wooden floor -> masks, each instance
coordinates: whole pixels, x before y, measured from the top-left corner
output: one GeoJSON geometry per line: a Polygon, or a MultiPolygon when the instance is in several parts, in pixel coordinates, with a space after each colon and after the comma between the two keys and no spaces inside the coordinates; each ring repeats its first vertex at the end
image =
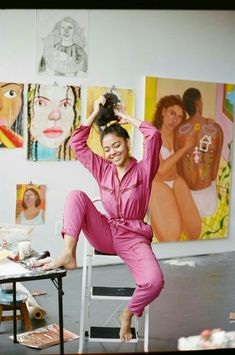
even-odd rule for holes
{"type": "MultiPolygon", "coordinates": [[[[221,328],[227,331],[235,330],[235,323],[229,322],[229,312],[235,312],[235,251],[226,253],[216,254],[168,260],[161,260],[160,264],[165,278],[165,286],[158,299],[151,304],[150,311],[150,352],[176,351],[178,337],[196,335],[206,328],[221,328]]],[[[80,294],[81,282],[81,269],[74,271],[69,271],[63,282],[64,290],[64,327],[79,335],[80,294]]],[[[43,321],[33,320],[33,328],[35,329],[44,325],[58,322],[57,301],[57,291],[53,283],[49,280],[43,280],[37,283],[33,281],[23,284],[29,291],[41,289],[48,291],[46,295],[36,297],[37,302],[48,311],[48,317],[43,321]]],[[[113,285],[132,286],[134,281],[124,265],[94,267],[94,276],[98,284],[102,285],[106,283],[113,285]]],[[[120,313],[125,304],[121,304],[118,310],[116,302],[94,301],[91,307],[93,325],[101,325],[105,323],[110,314],[114,313],[114,317],[109,322],[107,326],[116,324],[120,313]]],[[[12,333],[12,322],[5,322],[0,325],[0,354],[16,355],[23,353],[27,355],[39,354],[38,350],[25,347],[19,344],[14,344],[9,337],[12,333]]],[[[84,348],[85,353],[143,352],[143,341],[137,344],[113,343],[93,343],[85,341],[84,348]]],[[[78,351],[79,339],[65,343],[65,354],[74,354],[78,351]]],[[[59,354],[59,346],[54,346],[40,351],[40,354],[59,354]]],[[[25,332],[20,320],[18,326],[18,332],[25,332]]],[[[144,325],[140,321],[140,333],[144,325]]]]}

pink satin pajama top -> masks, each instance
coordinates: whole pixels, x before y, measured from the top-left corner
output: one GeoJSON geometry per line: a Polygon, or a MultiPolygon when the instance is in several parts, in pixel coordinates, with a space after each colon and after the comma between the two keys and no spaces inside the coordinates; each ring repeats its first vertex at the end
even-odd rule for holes
{"type": "Polygon", "coordinates": [[[156,174],[159,166],[159,155],[162,142],[160,133],[154,126],[149,123],[142,121],[139,128],[144,137],[144,152],[142,160],[138,162],[134,157],[131,158],[124,176],[121,181],[119,181],[115,165],[111,162],[103,158],[95,153],[88,147],[87,142],[91,126],[81,126],[75,130],[70,140],[70,144],[77,158],[93,175],[97,181],[99,186],[101,199],[104,207],[108,215],[107,218],[109,223],[114,227],[116,227],[116,231],[119,237],[125,238],[131,236],[142,236],[152,239],[152,227],[143,221],[148,207],[152,181],[156,174]]]}

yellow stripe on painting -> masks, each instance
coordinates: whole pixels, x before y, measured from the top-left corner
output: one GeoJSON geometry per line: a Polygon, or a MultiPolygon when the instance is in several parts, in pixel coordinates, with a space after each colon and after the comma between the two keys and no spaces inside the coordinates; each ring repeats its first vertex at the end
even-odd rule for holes
{"type": "Polygon", "coordinates": [[[0,141],[5,147],[9,148],[13,148],[15,147],[13,143],[8,139],[4,133],[0,131],[0,141]]]}
{"type": "Polygon", "coordinates": [[[156,107],[157,95],[157,78],[155,77],[145,77],[145,112],[144,117],[145,121],[152,122],[153,113],[154,113],[156,107]]]}

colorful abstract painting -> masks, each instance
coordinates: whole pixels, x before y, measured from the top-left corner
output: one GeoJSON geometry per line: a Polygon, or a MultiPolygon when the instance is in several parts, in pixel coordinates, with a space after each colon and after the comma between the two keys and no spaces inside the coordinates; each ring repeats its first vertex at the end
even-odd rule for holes
{"type": "MultiPolygon", "coordinates": [[[[133,116],[135,115],[135,105],[134,94],[133,90],[129,89],[116,88],[95,86],[89,86],[87,92],[87,117],[92,113],[94,101],[102,95],[111,91],[118,97],[121,105],[123,106],[124,110],[128,115],[133,116]]],[[[88,145],[93,151],[102,156],[103,154],[103,150],[100,141],[99,136],[100,136],[98,128],[94,123],[91,130],[88,141],[88,145]]],[[[124,127],[129,133],[131,140],[133,135],[133,128],[130,124],[126,124],[124,127]]]]}
{"type": "Polygon", "coordinates": [[[0,144],[0,148],[19,148],[23,147],[23,95],[24,85],[20,83],[16,83],[0,82],[0,144]]]}
{"type": "Polygon", "coordinates": [[[80,122],[80,87],[69,85],[63,86],[39,84],[28,84],[28,102],[27,153],[27,159],[35,161],[57,161],[74,160],[76,159],[68,143],[71,135],[80,122]]]}
{"type": "Polygon", "coordinates": [[[228,232],[231,173],[231,153],[233,137],[233,123],[235,112],[235,84],[230,84],[151,77],[145,77],[145,120],[151,122],[160,130],[162,138],[162,146],[160,154],[160,166],[152,185],[149,208],[150,221],[154,231],[154,242],[168,242],[226,238],[228,232]]]}
{"type": "Polygon", "coordinates": [[[17,184],[16,189],[16,224],[29,225],[37,225],[45,223],[45,199],[46,185],[39,185],[31,183],[27,184],[17,184]]]}

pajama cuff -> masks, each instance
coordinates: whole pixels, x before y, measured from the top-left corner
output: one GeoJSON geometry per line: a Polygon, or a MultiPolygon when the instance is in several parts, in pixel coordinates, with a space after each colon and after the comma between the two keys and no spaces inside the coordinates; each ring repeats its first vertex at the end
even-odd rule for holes
{"type": "Polygon", "coordinates": [[[66,234],[77,240],[78,238],[78,237],[74,231],[69,229],[65,229],[63,228],[61,232],[62,237],[63,239],[65,234],[66,234]]]}

